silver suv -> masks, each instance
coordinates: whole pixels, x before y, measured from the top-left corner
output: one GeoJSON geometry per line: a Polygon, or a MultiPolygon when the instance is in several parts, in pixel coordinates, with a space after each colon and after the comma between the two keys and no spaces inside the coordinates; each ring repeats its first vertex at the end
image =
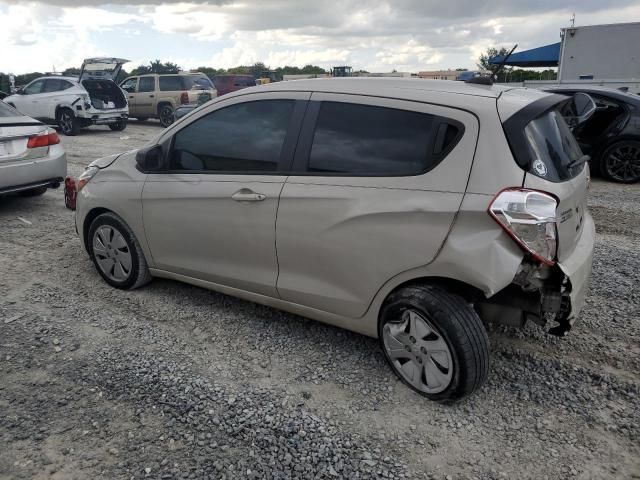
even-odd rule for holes
{"type": "Polygon", "coordinates": [[[247,299],[378,338],[391,367],[407,385],[432,400],[451,401],[466,396],[481,386],[489,371],[489,344],[484,321],[522,326],[528,319],[561,336],[568,332],[582,307],[591,267],[595,228],[585,203],[589,179],[588,165],[561,113],[567,98],[531,90],[414,79],[328,79],[288,82],[246,89],[217,99],[172,125],[142,149],[96,160],[78,180],[76,224],[82,242],[103,279],[115,288],[134,289],[157,277],[173,279],[247,299]]]}

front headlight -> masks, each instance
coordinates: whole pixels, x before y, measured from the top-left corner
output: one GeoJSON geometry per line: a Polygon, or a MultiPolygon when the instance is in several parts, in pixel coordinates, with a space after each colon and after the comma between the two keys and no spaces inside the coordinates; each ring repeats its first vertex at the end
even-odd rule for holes
{"type": "Polygon", "coordinates": [[[100,169],[95,166],[88,166],[84,171],[78,178],[77,185],[77,192],[80,192],[89,181],[97,174],[100,169]]]}

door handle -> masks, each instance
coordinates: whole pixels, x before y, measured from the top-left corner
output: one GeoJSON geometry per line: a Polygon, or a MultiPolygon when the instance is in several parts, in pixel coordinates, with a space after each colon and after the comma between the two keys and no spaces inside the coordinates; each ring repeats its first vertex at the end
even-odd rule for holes
{"type": "Polygon", "coordinates": [[[135,97],[132,95],[130,95],[129,98],[132,99],[135,97]]]}
{"type": "Polygon", "coordinates": [[[152,98],[155,96],[152,94],[148,96],[151,98],[152,98]]]}
{"type": "Polygon", "coordinates": [[[255,202],[262,201],[266,199],[266,195],[259,193],[257,193],[249,189],[240,189],[230,197],[235,201],[240,202],[255,202]]]}

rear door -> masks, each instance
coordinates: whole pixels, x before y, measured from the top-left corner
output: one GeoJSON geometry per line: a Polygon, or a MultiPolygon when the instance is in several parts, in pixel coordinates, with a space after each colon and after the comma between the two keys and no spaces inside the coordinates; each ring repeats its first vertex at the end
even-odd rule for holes
{"type": "Polygon", "coordinates": [[[427,264],[434,259],[446,237],[463,197],[473,158],[478,132],[477,117],[460,110],[414,102],[349,95],[313,93],[297,148],[292,174],[287,180],[281,195],[276,227],[279,273],[277,286],[280,296],[285,300],[332,313],[356,318],[363,315],[378,289],[387,281],[401,272],[427,264]]]}
{"type": "Polygon", "coordinates": [[[138,115],[146,117],[157,115],[156,104],[157,106],[156,93],[156,77],[152,76],[141,76],[139,78],[137,91],[135,94],[135,99],[136,111],[138,115]]]}
{"type": "Polygon", "coordinates": [[[72,83],[65,79],[59,78],[47,78],[45,82],[42,92],[39,96],[39,101],[37,105],[37,117],[46,119],[55,120],[55,110],[57,105],[63,102],[63,92],[69,88],[74,87],[72,83]]]}

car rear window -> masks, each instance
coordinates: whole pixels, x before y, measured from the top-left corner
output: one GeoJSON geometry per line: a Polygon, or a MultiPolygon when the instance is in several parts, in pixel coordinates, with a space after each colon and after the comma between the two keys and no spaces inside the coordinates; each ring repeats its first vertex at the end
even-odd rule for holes
{"type": "Polygon", "coordinates": [[[211,81],[207,76],[203,75],[190,75],[182,77],[185,89],[188,90],[195,88],[198,89],[212,89],[213,85],[211,81]]]}
{"type": "Polygon", "coordinates": [[[573,134],[564,119],[557,107],[528,122],[524,129],[525,136],[532,161],[529,168],[529,172],[544,179],[557,182],[567,180],[575,176],[582,170],[583,166],[580,161],[584,156],[573,134]]]}
{"type": "Polygon", "coordinates": [[[319,113],[309,158],[308,172],[319,174],[369,176],[407,176],[425,173],[440,162],[460,137],[462,126],[437,116],[419,112],[367,105],[337,102],[323,102],[319,113]]]}
{"type": "Polygon", "coordinates": [[[15,110],[4,102],[0,101],[0,117],[13,117],[20,116],[20,114],[15,110]]]}

